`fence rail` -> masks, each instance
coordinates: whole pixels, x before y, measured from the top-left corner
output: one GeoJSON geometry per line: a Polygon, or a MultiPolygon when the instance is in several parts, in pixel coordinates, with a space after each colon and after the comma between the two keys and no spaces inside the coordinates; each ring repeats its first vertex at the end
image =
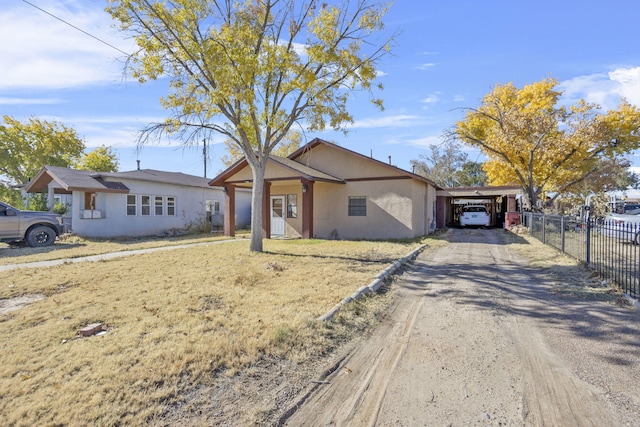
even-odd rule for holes
{"type": "Polygon", "coordinates": [[[621,288],[623,292],[636,299],[640,297],[640,225],[620,222],[593,219],[589,220],[581,220],[574,217],[547,215],[536,213],[525,213],[522,218],[524,225],[528,227],[532,236],[585,263],[587,267],[596,271],[605,279],[611,281],[621,288]]]}

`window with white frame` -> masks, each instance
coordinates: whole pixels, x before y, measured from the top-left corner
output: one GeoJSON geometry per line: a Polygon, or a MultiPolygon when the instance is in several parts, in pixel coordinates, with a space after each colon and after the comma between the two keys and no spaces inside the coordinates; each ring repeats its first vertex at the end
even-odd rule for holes
{"type": "Polygon", "coordinates": [[[139,198],[141,198],[141,215],[144,216],[150,216],[151,214],[151,196],[146,195],[143,195],[139,198]]]}
{"type": "Polygon", "coordinates": [[[133,216],[137,215],[137,199],[136,195],[129,195],[131,194],[127,195],[127,203],[126,208],[127,216],[133,216]]]}
{"type": "Polygon", "coordinates": [[[348,203],[348,216],[366,216],[366,196],[349,196],[348,203]]]}
{"type": "Polygon", "coordinates": [[[168,196],[166,199],[167,215],[170,216],[175,216],[176,214],[176,198],[173,196],[168,196]]]}
{"type": "Polygon", "coordinates": [[[290,218],[297,218],[297,195],[295,194],[288,194],[287,197],[287,217],[290,218]]]}
{"type": "Polygon", "coordinates": [[[155,210],[154,208],[154,213],[156,216],[160,216],[164,215],[164,198],[161,196],[155,196],[154,199],[154,204],[155,210]]]}

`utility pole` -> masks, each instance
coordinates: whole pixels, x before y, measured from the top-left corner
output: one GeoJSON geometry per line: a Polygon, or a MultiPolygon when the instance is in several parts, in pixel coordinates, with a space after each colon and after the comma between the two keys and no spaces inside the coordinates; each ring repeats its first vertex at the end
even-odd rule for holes
{"type": "Polygon", "coordinates": [[[204,178],[208,177],[207,176],[207,154],[206,139],[203,139],[203,149],[204,167],[204,178]]]}

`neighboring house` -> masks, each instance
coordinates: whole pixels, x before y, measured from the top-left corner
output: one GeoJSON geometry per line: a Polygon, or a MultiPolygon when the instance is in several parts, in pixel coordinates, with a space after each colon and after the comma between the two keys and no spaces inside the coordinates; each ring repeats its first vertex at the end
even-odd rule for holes
{"type": "MultiPolygon", "coordinates": [[[[71,208],[67,216],[71,217],[71,231],[79,236],[92,237],[145,236],[163,234],[192,229],[210,220],[213,227],[223,225],[224,199],[223,189],[208,186],[209,179],[180,173],[159,171],[146,169],[114,173],[104,173],[49,166],[44,166],[25,188],[27,193],[47,193],[51,205],[61,195],[71,195],[71,208]]],[[[250,191],[239,192],[234,201],[235,222],[240,227],[250,225],[250,191]]]]}
{"type": "MultiPolygon", "coordinates": [[[[436,195],[437,186],[428,179],[320,139],[315,139],[286,158],[272,156],[268,162],[265,175],[265,189],[263,205],[263,236],[270,237],[344,239],[394,239],[413,238],[431,233],[435,229],[436,195]]],[[[238,190],[252,188],[252,173],[245,159],[237,162],[211,181],[209,185],[225,187],[225,193],[231,209],[238,190]]],[[[225,222],[225,234],[233,235],[234,223],[225,222]]]]}

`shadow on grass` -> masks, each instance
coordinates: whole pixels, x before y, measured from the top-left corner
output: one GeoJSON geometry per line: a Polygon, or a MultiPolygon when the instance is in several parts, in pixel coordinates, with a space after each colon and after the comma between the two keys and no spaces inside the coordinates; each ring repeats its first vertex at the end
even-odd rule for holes
{"type": "Polygon", "coordinates": [[[86,247],[87,243],[74,243],[70,244],[66,243],[54,243],[53,245],[45,247],[30,247],[25,244],[15,245],[4,245],[0,247],[0,258],[18,258],[38,254],[46,254],[54,252],[58,253],[63,251],[81,247],[86,247]]]}

